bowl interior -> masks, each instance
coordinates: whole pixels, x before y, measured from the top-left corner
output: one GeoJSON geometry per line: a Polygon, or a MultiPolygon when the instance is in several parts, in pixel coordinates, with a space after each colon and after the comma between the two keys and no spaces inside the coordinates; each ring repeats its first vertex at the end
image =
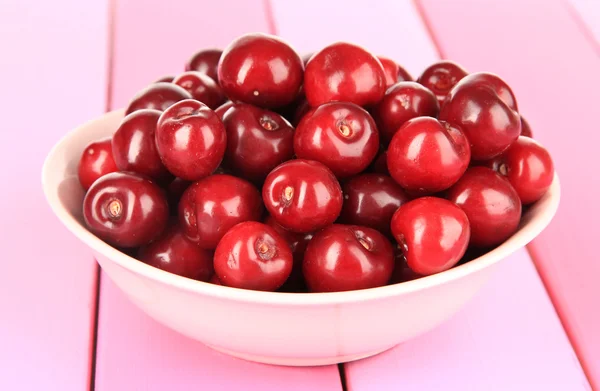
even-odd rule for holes
{"type": "Polygon", "coordinates": [[[111,136],[117,128],[124,114],[124,110],[117,110],[84,124],[72,131],[60,140],[47,156],[42,172],[42,182],[45,195],[50,206],[59,219],[71,232],[95,251],[121,266],[145,277],[188,291],[235,300],[292,305],[303,305],[326,304],[368,300],[411,292],[452,281],[490,266],[524,246],[537,236],[549,223],[555,214],[559,203],[560,193],[559,176],[555,175],[552,186],[543,198],[530,207],[524,214],[517,232],[500,246],[472,261],[438,274],[399,284],[376,288],[347,292],[298,294],[251,291],[225,287],[196,281],[168,273],[138,261],[112,247],[96,237],[86,229],[82,216],[82,203],[85,193],[78,181],[77,166],[83,149],[92,141],[111,136]]]}

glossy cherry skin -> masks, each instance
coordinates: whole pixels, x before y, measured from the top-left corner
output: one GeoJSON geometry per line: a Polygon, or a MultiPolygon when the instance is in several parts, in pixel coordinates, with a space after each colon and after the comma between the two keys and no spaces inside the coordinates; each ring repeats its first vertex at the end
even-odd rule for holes
{"type": "Polygon", "coordinates": [[[385,73],[381,63],[375,56],[363,48],[349,43],[339,42],[328,46],[313,55],[307,64],[304,79],[304,87],[307,99],[311,106],[315,107],[333,101],[340,101],[351,102],[361,106],[369,106],[378,102],[384,96],[386,85],[385,73]]]}
{"type": "Polygon", "coordinates": [[[224,51],[218,66],[219,83],[226,94],[231,100],[243,102],[266,108],[275,108],[285,106],[295,99],[302,84],[304,67],[301,58],[286,42],[276,36],[260,33],[254,33],[241,36],[232,42],[224,51]]]}
{"type": "Polygon", "coordinates": [[[428,89],[433,92],[440,104],[443,104],[447,95],[453,87],[455,85],[463,78],[468,75],[467,71],[455,62],[444,60],[442,60],[431,65],[421,74],[417,81],[428,89]]]}
{"type": "Polygon", "coordinates": [[[170,76],[164,76],[159,79],[156,80],[155,83],[166,82],[166,83],[170,83],[174,80],[175,76],[168,75],[170,76]]]}
{"type": "Polygon", "coordinates": [[[182,196],[179,205],[179,220],[187,237],[204,249],[214,249],[225,233],[236,224],[246,221],[260,221],[263,209],[259,191],[251,184],[240,178],[223,174],[216,174],[203,179],[189,186],[182,196]]]}
{"type": "Polygon", "coordinates": [[[540,199],[547,191],[551,185],[554,178],[554,168],[552,159],[546,148],[536,141],[526,136],[520,136],[504,153],[487,163],[487,166],[493,169],[501,175],[505,176],[516,191],[523,205],[528,205],[540,199]]]}
{"type": "Polygon", "coordinates": [[[484,84],[493,89],[496,94],[511,108],[515,111],[518,111],[518,105],[514,94],[512,90],[505,81],[496,75],[488,72],[477,72],[467,76],[465,83],[476,84],[484,84]]]}
{"type": "Polygon", "coordinates": [[[286,229],[279,225],[272,216],[267,215],[263,223],[274,229],[280,236],[284,238],[289,245],[293,255],[294,263],[291,273],[285,285],[291,291],[300,291],[304,290],[304,280],[302,272],[302,264],[306,248],[313,236],[313,233],[297,233],[286,229]]]}
{"type": "Polygon", "coordinates": [[[460,129],[449,124],[430,117],[420,117],[407,121],[394,136],[388,148],[387,155],[387,167],[393,179],[405,189],[422,193],[434,193],[447,189],[458,181],[469,165],[471,155],[468,140],[460,129]]]}
{"type": "Polygon", "coordinates": [[[394,213],[391,223],[391,229],[394,237],[402,250],[408,265],[415,273],[422,275],[430,275],[450,269],[460,260],[468,247],[470,235],[470,225],[466,214],[457,205],[442,198],[430,197],[422,197],[404,204],[394,213]]]}
{"type": "Polygon", "coordinates": [[[286,281],[292,270],[293,264],[292,253],[287,242],[272,228],[262,223],[248,221],[236,225],[225,234],[215,250],[214,265],[217,276],[223,285],[237,288],[266,291],[274,291],[286,281]]]}
{"type": "Polygon", "coordinates": [[[344,202],[339,221],[348,224],[359,225],[374,228],[386,235],[390,235],[390,222],[395,211],[403,204],[409,201],[409,197],[405,192],[393,179],[388,176],[379,174],[362,174],[351,179],[343,185],[344,202]]]}
{"type": "Polygon", "coordinates": [[[380,233],[372,228],[350,225],[334,224],[316,233],[308,245],[305,254],[303,264],[303,273],[309,290],[313,292],[331,292],[357,290],[377,287],[385,285],[389,282],[394,266],[394,256],[392,244],[380,233]]]}
{"type": "Polygon", "coordinates": [[[162,82],[158,82],[150,85],[138,92],[130,102],[126,110],[126,115],[138,110],[145,109],[153,109],[161,111],[164,111],[176,102],[183,100],[192,98],[191,94],[181,87],[172,83],[162,82]]]}
{"type": "Polygon", "coordinates": [[[226,98],[218,84],[211,78],[205,74],[194,71],[188,71],[181,74],[174,79],[173,83],[180,86],[190,93],[193,99],[197,100],[205,104],[213,110],[217,108],[226,101],[226,98]]]}
{"type": "Polygon", "coordinates": [[[414,272],[408,265],[403,251],[400,245],[396,244],[396,246],[394,250],[395,262],[394,268],[391,279],[390,284],[395,284],[415,280],[424,276],[414,272]]]}
{"type": "Polygon", "coordinates": [[[254,182],[261,182],[273,168],[292,158],[294,153],[293,146],[294,130],[290,123],[277,113],[248,104],[238,103],[227,111],[223,118],[223,123],[227,132],[227,147],[225,157],[228,165],[237,175],[254,182]]]}
{"type": "Polygon", "coordinates": [[[322,164],[313,160],[296,159],[284,163],[275,168],[267,177],[263,185],[262,194],[263,200],[267,210],[280,225],[289,230],[306,233],[315,231],[333,223],[338,217],[341,211],[343,200],[341,188],[338,181],[330,170],[322,164]]]}
{"type": "Polygon", "coordinates": [[[466,214],[469,220],[471,229],[471,245],[478,247],[487,247],[499,244],[508,238],[517,230],[521,216],[521,203],[517,193],[510,183],[488,167],[470,167],[463,176],[453,187],[448,190],[447,199],[457,204],[466,214]]]}
{"type": "Polygon", "coordinates": [[[515,141],[521,132],[521,124],[519,114],[508,105],[506,101],[496,92],[496,88],[487,82],[487,77],[481,78],[476,74],[471,74],[460,81],[449,93],[446,101],[441,110],[439,119],[448,122],[461,128],[469,140],[471,147],[471,152],[473,160],[488,160],[498,155],[508,148],[511,143],[515,141]]]}
{"type": "Polygon", "coordinates": [[[437,99],[430,90],[415,82],[399,82],[390,87],[383,98],[371,111],[375,120],[383,142],[389,143],[393,136],[404,123],[413,118],[423,116],[437,117],[439,113],[439,105],[437,99]]]}
{"type": "Polygon", "coordinates": [[[166,197],[162,189],[151,181],[137,174],[129,173],[114,172],[103,176],[90,187],[83,201],[83,213],[86,224],[90,231],[103,240],[110,244],[123,248],[136,247],[146,244],[155,239],[162,233],[168,223],[169,209],[166,197]]]}
{"type": "Polygon", "coordinates": [[[156,144],[158,152],[163,163],[172,174],[185,180],[196,181],[211,174],[220,164],[224,155],[227,143],[226,131],[218,116],[207,106],[197,100],[186,100],[174,104],[161,115],[158,122],[156,132],[156,144]]]}
{"type": "Polygon", "coordinates": [[[377,154],[379,147],[379,136],[375,123],[367,111],[357,105],[346,102],[332,102],[321,105],[302,118],[296,130],[294,137],[294,152],[298,158],[318,161],[324,164],[339,178],[347,178],[365,170],[377,154]]]}
{"type": "Polygon", "coordinates": [[[408,72],[394,61],[386,57],[379,56],[377,57],[382,65],[384,70],[386,83],[386,88],[388,88],[400,81],[412,81],[412,78],[408,72]]]}
{"type": "Polygon", "coordinates": [[[531,128],[527,120],[521,115],[520,114],[521,128],[521,136],[530,137],[528,138],[533,138],[533,134],[532,133],[531,128]]]}
{"type": "Polygon", "coordinates": [[[185,71],[197,71],[201,73],[205,74],[212,78],[214,81],[218,81],[218,64],[222,54],[222,50],[216,49],[206,49],[198,52],[191,57],[188,61],[185,66],[185,71]]]}
{"type": "Polygon", "coordinates": [[[111,142],[111,138],[106,138],[104,139],[98,140],[87,145],[82,154],[78,166],[78,175],[79,181],[85,191],[99,178],[109,173],[119,171],[113,157],[111,142]]]}
{"type": "Polygon", "coordinates": [[[185,237],[180,226],[176,224],[171,224],[160,237],[151,243],[140,248],[138,254],[138,259],[143,262],[160,269],[180,276],[201,281],[208,281],[214,273],[213,268],[213,256],[212,252],[202,249],[185,237]]]}
{"type": "Polygon", "coordinates": [[[120,171],[130,171],[138,173],[159,181],[171,178],[171,175],[162,162],[157,150],[155,140],[155,134],[158,120],[162,112],[150,109],[143,109],[133,112],[125,117],[114,134],[112,140],[112,150],[115,161],[120,171]]]}
{"type": "Polygon", "coordinates": [[[224,115],[229,109],[229,108],[233,107],[234,103],[231,101],[227,101],[224,103],[216,109],[214,110],[218,117],[222,120],[223,120],[224,115]]]}

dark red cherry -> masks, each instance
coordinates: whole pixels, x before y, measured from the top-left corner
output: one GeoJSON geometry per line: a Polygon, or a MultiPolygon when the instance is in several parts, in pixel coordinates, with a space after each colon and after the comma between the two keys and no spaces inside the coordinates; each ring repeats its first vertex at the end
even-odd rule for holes
{"type": "Polygon", "coordinates": [[[504,153],[490,161],[486,165],[507,178],[517,193],[523,205],[528,205],[540,199],[547,191],[551,185],[554,178],[554,168],[552,159],[549,153],[540,143],[526,136],[520,136],[504,153]]]}
{"type": "Polygon", "coordinates": [[[283,117],[276,113],[247,104],[240,103],[233,106],[223,117],[223,123],[227,132],[227,146],[225,157],[229,167],[240,176],[254,182],[261,182],[271,170],[280,164],[292,158],[294,152],[293,147],[294,129],[283,117]]]}
{"type": "Polygon", "coordinates": [[[305,115],[297,127],[294,138],[294,152],[298,158],[318,161],[324,164],[339,178],[347,178],[365,170],[377,154],[379,147],[379,137],[375,123],[367,111],[354,104],[346,102],[331,102],[318,107],[309,114],[305,115]]]}
{"type": "Polygon", "coordinates": [[[170,83],[174,80],[175,76],[172,76],[171,75],[162,77],[161,78],[156,80],[155,83],[166,82],[166,83],[170,83]]]}
{"type": "Polygon", "coordinates": [[[172,83],[158,82],[150,85],[138,92],[130,102],[126,110],[125,115],[129,114],[137,110],[146,109],[153,109],[161,111],[165,110],[175,103],[179,101],[193,98],[186,90],[179,86],[172,83]]]}
{"type": "Polygon", "coordinates": [[[79,181],[85,191],[99,178],[107,174],[118,170],[112,154],[111,138],[100,139],[87,145],[82,154],[78,166],[78,175],[79,181]]]}
{"type": "Polygon", "coordinates": [[[298,102],[295,109],[292,120],[292,122],[291,122],[293,126],[297,127],[300,122],[304,116],[308,114],[312,109],[305,97],[303,96],[298,102]]]}
{"type": "Polygon", "coordinates": [[[169,184],[166,188],[167,197],[172,215],[177,215],[178,211],[178,207],[181,197],[185,191],[192,183],[192,182],[184,180],[180,178],[174,178],[169,184]]]}
{"type": "Polygon", "coordinates": [[[308,245],[305,254],[303,265],[303,272],[307,285],[312,292],[327,292],[346,291],[372,288],[386,285],[390,279],[394,265],[393,247],[387,239],[375,229],[353,225],[334,224],[316,233],[308,245]]]}
{"type": "Polygon", "coordinates": [[[458,205],[466,214],[469,220],[471,229],[471,245],[479,247],[493,246],[501,243],[509,237],[517,230],[521,215],[521,203],[517,193],[510,183],[492,170],[486,167],[471,167],[465,173],[461,179],[448,191],[447,198],[458,205]]]}
{"type": "Polygon", "coordinates": [[[424,276],[414,272],[408,265],[403,251],[400,246],[401,245],[396,244],[394,251],[395,259],[395,263],[394,268],[391,279],[390,284],[395,284],[415,280],[424,276]]]}
{"type": "Polygon", "coordinates": [[[423,197],[404,204],[394,213],[391,223],[391,229],[394,237],[402,250],[408,265],[415,273],[422,275],[430,275],[450,269],[459,261],[464,254],[469,244],[470,232],[469,221],[466,214],[453,203],[441,198],[431,197],[423,197]]]}
{"type": "Polygon", "coordinates": [[[207,177],[189,186],[182,196],[179,206],[179,220],[187,237],[206,249],[214,249],[219,241],[230,228],[239,223],[246,221],[260,221],[262,214],[263,208],[259,192],[253,185],[242,179],[228,175],[219,174],[207,177]]]}
{"type": "Polygon", "coordinates": [[[486,72],[479,72],[468,75],[466,82],[474,84],[484,84],[488,86],[493,89],[496,94],[511,108],[515,111],[519,111],[518,110],[517,102],[514,94],[512,90],[505,81],[498,76],[494,74],[486,72]]]}
{"type": "Polygon", "coordinates": [[[463,78],[468,75],[468,72],[458,64],[454,62],[446,60],[442,60],[431,65],[421,74],[417,81],[434,93],[440,104],[443,104],[447,95],[453,87],[455,85],[463,78]]]}
{"type": "Polygon", "coordinates": [[[222,52],[221,50],[217,49],[207,49],[198,52],[191,57],[188,61],[185,66],[185,71],[197,71],[205,74],[212,78],[214,81],[218,81],[218,75],[217,73],[218,65],[222,52]]]}
{"type": "Polygon", "coordinates": [[[446,101],[441,110],[439,118],[461,128],[470,142],[472,158],[476,160],[488,160],[498,155],[508,148],[517,138],[521,131],[521,123],[519,114],[508,105],[504,98],[497,94],[495,86],[487,83],[487,77],[481,78],[476,74],[471,74],[460,81],[449,93],[446,101]]]}
{"type": "Polygon", "coordinates": [[[286,241],[272,228],[262,223],[248,221],[236,225],[225,234],[215,250],[214,262],[215,272],[223,285],[237,288],[267,291],[275,291],[286,281],[291,272],[293,264],[292,253],[286,241]]]}
{"type": "Polygon", "coordinates": [[[275,108],[285,106],[295,99],[302,84],[304,66],[300,57],[286,42],[276,36],[260,33],[253,33],[241,36],[232,42],[223,52],[218,69],[219,83],[226,94],[233,101],[241,101],[265,108],[275,108]]]}
{"type": "Polygon", "coordinates": [[[349,43],[339,42],[328,46],[315,54],[307,64],[304,79],[304,87],[307,99],[311,106],[315,107],[333,101],[342,101],[351,102],[361,106],[369,106],[378,102],[384,95],[386,86],[385,73],[381,62],[372,54],[363,48],[349,43]]]}
{"type": "Polygon", "coordinates": [[[209,281],[209,283],[216,285],[223,285],[216,274],[213,274],[213,275],[209,281]]]}
{"type": "Polygon", "coordinates": [[[413,118],[422,116],[437,117],[439,113],[439,105],[437,99],[430,90],[415,82],[399,82],[389,88],[383,98],[371,111],[376,122],[383,142],[389,143],[393,136],[404,123],[413,118]]]}
{"type": "Polygon", "coordinates": [[[386,57],[378,56],[378,58],[382,65],[384,70],[386,83],[386,88],[388,88],[400,81],[412,81],[412,78],[405,69],[400,66],[394,61],[386,57]]]}
{"type": "Polygon", "coordinates": [[[205,74],[194,71],[188,71],[181,74],[174,79],[173,83],[180,86],[190,93],[193,99],[197,100],[205,104],[209,107],[214,110],[226,101],[226,98],[218,84],[211,78],[205,74]]]}
{"type": "Polygon", "coordinates": [[[106,175],[95,181],[88,191],[83,202],[83,213],[86,224],[91,232],[108,243],[120,247],[136,247],[146,244],[155,239],[162,233],[167,224],[169,216],[168,204],[163,190],[151,181],[136,174],[115,172],[106,175]]]}
{"type": "Polygon", "coordinates": [[[389,176],[389,171],[387,165],[387,150],[380,150],[380,152],[379,153],[370,166],[369,171],[373,173],[382,174],[389,176]]]}
{"type": "Polygon", "coordinates": [[[407,190],[422,193],[434,193],[447,189],[458,181],[469,165],[471,155],[468,140],[460,129],[445,122],[441,122],[432,117],[419,117],[410,120],[403,125],[394,136],[388,148],[387,155],[387,166],[392,177],[401,186],[407,190]]]}
{"type": "Polygon", "coordinates": [[[353,178],[344,184],[343,188],[344,200],[342,211],[340,217],[340,221],[344,223],[365,226],[376,229],[384,234],[389,235],[392,216],[398,208],[409,200],[408,196],[404,191],[393,179],[388,176],[379,174],[363,174],[353,178]]]}
{"type": "Polygon", "coordinates": [[[132,171],[149,177],[158,181],[164,180],[172,177],[169,172],[163,164],[156,148],[155,135],[158,120],[162,112],[157,110],[147,109],[142,109],[134,112],[126,116],[113,136],[112,143],[112,150],[115,161],[120,171],[132,171]]]}
{"type": "Polygon", "coordinates": [[[234,103],[232,101],[228,101],[224,103],[216,109],[214,110],[218,117],[222,120],[224,116],[224,115],[229,109],[229,108],[233,107],[234,103]]]}
{"type": "Polygon", "coordinates": [[[263,200],[268,211],[278,223],[287,229],[297,232],[313,232],[333,223],[339,217],[343,200],[341,188],[333,173],[324,165],[315,161],[300,159],[295,159],[284,163],[275,168],[267,177],[264,183],[262,193],[263,200]]]}
{"type": "Polygon", "coordinates": [[[533,134],[532,133],[531,128],[528,122],[522,115],[520,115],[521,127],[521,136],[530,137],[528,138],[533,138],[533,134]]]}
{"type": "Polygon", "coordinates": [[[201,281],[208,281],[213,274],[213,257],[210,251],[202,249],[185,237],[180,226],[176,224],[171,224],[160,237],[153,242],[139,249],[138,259],[150,265],[173,274],[201,281]]]}
{"type": "Polygon", "coordinates": [[[176,103],[164,112],[159,119],[156,132],[156,143],[157,149],[163,163],[171,173],[185,180],[194,181],[210,175],[220,164],[225,152],[227,141],[226,132],[223,124],[215,113],[206,105],[198,101],[190,99],[176,103]]]}

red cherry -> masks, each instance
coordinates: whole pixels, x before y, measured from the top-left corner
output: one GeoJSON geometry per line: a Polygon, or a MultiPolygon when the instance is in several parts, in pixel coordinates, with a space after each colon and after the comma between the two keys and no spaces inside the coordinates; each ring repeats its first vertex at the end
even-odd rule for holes
{"type": "Polygon", "coordinates": [[[392,275],[391,279],[390,284],[395,284],[415,280],[424,276],[414,272],[408,265],[404,253],[399,245],[397,244],[394,251],[395,261],[394,269],[392,275]]]}
{"type": "Polygon", "coordinates": [[[112,150],[115,161],[120,171],[132,171],[149,177],[156,180],[163,180],[171,177],[171,175],[163,164],[157,151],[155,140],[155,135],[158,119],[162,113],[158,110],[146,109],[138,110],[126,116],[113,136],[112,143],[112,150]]]}
{"type": "Polygon", "coordinates": [[[155,239],[162,233],[167,224],[169,215],[168,204],[163,190],[151,181],[135,174],[115,172],[103,176],[92,185],[86,195],[83,202],[83,212],[85,221],[90,231],[103,240],[110,244],[122,247],[136,247],[146,244],[155,239]]]}
{"type": "Polygon", "coordinates": [[[111,138],[107,138],[98,140],[87,145],[81,156],[78,167],[78,175],[79,181],[84,190],[88,190],[91,185],[99,178],[109,173],[118,171],[117,167],[112,154],[111,138]]]}
{"type": "Polygon", "coordinates": [[[340,221],[345,223],[370,227],[378,230],[384,234],[389,235],[390,231],[390,222],[395,211],[403,204],[407,202],[409,198],[402,188],[389,177],[385,175],[377,174],[365,174],[354,177],[343,185],[344,201],[340,217],[340,221]]]}
{"type": "Polygon", "coordinates": [[[332,102],[320,106],[309,114],[305,115],[297,127],[294,138],[294,151],[297,158],[315,160],[324,164],[339,178],[345,178],[356,174],[365,170],[377,154],[379,146],[379,137],[375,123],[366,110],[354,104],[346,102],[332,102]]]}
{"type": "Polygon", "coordinates": [[[293,126],[297,127],[303,117],[313,110],[306,99],[304,95],[298,102],[295,109],[293,116],[292,121],[291,120],[293,126]]]}
{"type": "Polygon", "coordinates": [[[165,110],[175,103],[185,99],[191,99],[192,97],[186,90],[179,86],[172,83],[158,82],[150,85],[136,94],[127,107],[125,114],[127,115],[137,110],[146,109],[153,109],[161,111],[165,110]]]}
{"type": "Polygon", "coordinates": [[[236,225],[225,234],[215,250],[214,263],[216,273],[222,284],[237,288],[267,291],[274,291],[286,281],[291,272],[293,264],[293,259],[291,251],[286,241],[272,228],[262,223],[248,221],[236,225]]]}
{"type": "Polygon", "coordinates": [[[424,86],[433,92],[441,105],[445,100],[447,95],[453,87],[455,85],[463,78],[468,75],[468,72],[458,64],[451,61],[443,60],[433,64],[426,68],[417,81],[424,86]]]}
{"type": "Polygon", "coordinates": [[[175,76],[168,75],[170,76],[164,76],[159,79],[156,80],[155,83],[166,82],[166,83],[170,83],[174,80],[175,76]]]}
{"type": "Polygon", "coordinates": [[[176,103],[165,111],[160,117],[156,131],[156,145],[161,159],[170,172],[183,179],[194,181],[210,175],[219,165],[224,155],[226,147],[226,131],[218,116],[203,103],[191,99],[176,103]]]}
{"type": "Polygon", "coordinates": [[[430,117],[420,117],[410,120],[402,126],[394,136],[387,151],[387,166],[393,179],[405,189],[422,193],[435,193],[446,189],[456,183],[466,170],[470,161],[470,150],[468,141],[460,129],[430,117]]]}
{"type": "Polygon", "coordinates": [[[284,163],[275,168],[267,177],[264,183],[262,193],[263,200],[268,211],[279,224],[288,229],[297,232],[313,232],[333,223],[339,217],[343,200],[341,188],[333,173],[324,165],[316,161],[296,159],[284,163]]]}
{"type": "Polygon", "coordinates": [[[305,254],[303,265],[303,271],[308,288],[314,292],[329,292],[354,290],[378,287],[387,284],[390,279],[394,265],[394,259],[393,248],[389,241],[379,232],[371,228],[352,225],[334,224],[316,233],[308,245],[305,254]]]}
{"type": "Polygon", "coordinates": [[[211,252],[202,249],[186,238],[181,229],[177,224],[171,224],[159,238],[153,242],[140,248],[138,255],[138,259],[150,265],[173,274],[201,281],[208,281],[213,274],[213,258],[211,252]]]}
{"type": "Polygon", "coordinates": [[[225,102],[226,98],[217,83],[211,78],[205,74],[194,71],[189,71],[181,74],[174,79],[173,83],[180,86],[190,93],[193,99],[197,100],[205,104],[212,109],[215,109],[225,102]]]}
{"type": "Polygon", "coordinates": [[[214,110],[218,117],[219,117],[222,121],[225,114],[229,109],[229,108],[233,107],[234,103],[231,101],[227,101],[224,103],[216,109],[214,110]]]}
{"type": "Polygon", "coordinates": [[[263,223],[274,229],[289,245],[293,255],[294,263],[292,271],[285,285],[292,291],[301,291],[304,287],[304,279],[302,273],[302,264],[306,247],[314,235],[311,233],[296,233],[286,229],[279,225],[272,216],[267,215],[263,223]]]}
{"type": "Polygon", "coordinates": [[[387,150],[380,150],[380,152],[379,153],[370,166],[369,171],[373,173],[382,174],[389,176],[389,171],[387,165],[387,150]]]}
{"type": "Polygon", "coordinates": [[[430,275],[450,269],[459,261],[464,254],[469,243],[470,231],[469,221],[466,214],[453,203],[443,199],[434,197],[424,197],[409,202],[403,205],[394,213],[391,223],[391,228],[393,235],[403,252],[409,267],[416,273],[422,275],[430,275]]]}
{"type": "Polygon", "coordinates": [[[242,36],[233,41],[224,51],[220,61],[218,71],[220,84],[227,96],[232,100],[238,100],[258,106],[268,108],[282,107],[293,101],[297,95],[302,84],[303,72],[303,66],[301,58],[287,43],[278,37],[261,33],[254,33],[242,36]]]}
{"type": "Polygon", "coordinates": [[[219,61],[222,54],[222,51],[218,49],[206,49],[198,52],[191,57],[185,66],[185,71],[197,71],[205,74],[212,78],[214,81],[218,81],[218,76],[217,72],[218,66],[219,61]]]}
{"type": "Polygon", "coordinates": [[[384,95],[386,86],[384,69],[380,61],[373,55],[361,47],[349,43],[339,42],[328,46],[315,54],[307,64],[304,79],[304,87],[307,99],[311,106],[315,107],[333,101],[342,101],[351,102],[361,106],[367,106],[377,103],[384,95]]]}
{"type": "Polygon", "coordinates": [[[400,81],[412,81],[412,78],[405,69],[400,66],[394,61],[386,57],[381,56],[377,56],[383,67],[385,75],[386,84],[386,88],[388,88],[400,81]]]}
{"type": "Polygon", "coordinates": [[[179,206],[179,220],[187,237],[204,249],[214,249],[225,233],[236,224],[246,221],[257,221],[261,219],[263,208],[259,192],[253,185],[242,179],[228,175],[220,174],[210,176],[192,184],[182,195],[179,206]]]}
{"type": "Polygon", "coordinates": [[[382,140],[387,144],[402,125],[412,118],[423,116],[437,117],[439,113],[439,105],[437,99],[430,90],[415,82],[399,82],[388,89],[382,100],[376,105],[372,111],[373,117],[377,124],[382,140]]]}
{"type": "Polygon", "coordinates": [[[209,283],[216,285],[223,285],[216,274],[213,274],[213,275],[209,281],[209,283]]]}
{"type": "Polygon", "coordinates": [[[505,81],[496,75],[491,73],[485,72],[477,72],[479,73],[474,73],[468,76],[466,82],[473,84],[484,84],[488,86],[493,89],[496,94],[511,108],[515,111],[518,111],[518,108],[515,96],[512,90],[505,81]]]}
{"type": "Polygon", "coordinates": [[[293,146],[294,129],[283,117],[276,113],[250,105],[240,103],[233,106],[223,117],[223,123],[226,129],[228,142],[225,155],[228,165],[234,172],[247,179],[256,182],[262,181],[272,169],[285,161],[291,159],[294,153],[293,146]]]}
{"type": "Polygon", "coordinates": [[[540,199],[547,191],[551,185],[554,177],[554,168],[552,159],[548,151],[540,144],[536,141],[526,136],[520,136],[504,153],[490,161],[486,165],[502,175],[506,177],[516,191],[523,205],[530,204],[540,199]]]}
{"type": "Polygon", "coordinates": [[[517,230],[521,215],[521,203],[517,193],[510,183],[492,170],[486,167],[471,167],[465,173],[461,179],[448,191],[447,198],[458,205],[466,214],[469,220],[471,229],[471,245],[479,247],[494,246],[504,241],[517,230]]]}
{"type": "Polygon", "coordinates": [[[168,202],[171,210],[171,214],[177,215],[178,207],[179,202],[182,196],[185,191],[192,183],[192,182],[184,180],[180,178],[174,178],[166,188],[168,202]]]}
{"type": "Polygon", "coordinates": [[[508,148],[510,144],[516,140],[521,131],[520,119],[518,113],[511,108],[496,91],[495,87],[483,80],[476,74],[471,74],[460,81],[449,93],[446,101],[441,110],[439,118],[461,128],[469,140],[471,147],[471,152],[473,160],[488,160],[498,155],[508,148]]]}
{"type": "Polygon", "coordinates": [[[522,115],[520,115],[521,127],[521,136],[530,137],[528,138],[533,138],[533,136],[530,125],[522,115]]]}

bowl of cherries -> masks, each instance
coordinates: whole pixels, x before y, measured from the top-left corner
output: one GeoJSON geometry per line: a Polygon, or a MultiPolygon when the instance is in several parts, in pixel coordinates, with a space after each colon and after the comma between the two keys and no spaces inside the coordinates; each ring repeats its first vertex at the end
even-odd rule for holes
{"type": "Polygon", "coordinates": [[[223,50],[202,50],[190,58],[183,73],[151,83],[132,97],[127,107],[106,114],[71,131],[50,151],[43,168],[43,185],[47,201],[61,222],[86,245],[108,276],[140,309],[162,324],[222,352],[253,361],[285,365],[326,365],[374,355],[436,327],[460,309],[483,285],[497,263],[532,240],[549,224],[559,205],[560,187],[549,152],[533,138],[529,126],[520,114],[514,93],[505,81],[491,72],[470,72],[452,61],[437,61],[414,80],[399,64],[351,43],[337,42],[303,58],[279,37],[254,32],[235,39],[223,50]]]}

